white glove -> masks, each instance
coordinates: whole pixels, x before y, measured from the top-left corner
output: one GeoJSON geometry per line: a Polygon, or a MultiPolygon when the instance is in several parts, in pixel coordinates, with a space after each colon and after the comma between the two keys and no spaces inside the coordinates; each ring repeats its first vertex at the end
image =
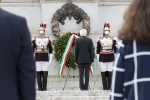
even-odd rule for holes
{"type": "Polygon", "coordinates": [[[116,58],[117,54],[115,52],[114,55],[114,61],[116,58]]]}
{"type": "Polygon", "coordinates": [[[31,39],[33,41],[35,39],[34,35],[31,39]]]}
{"type": "Polygon", "coordinates": [[[48,66],[50,66],[52,59],[53,54],[51,54],[53,53],[49,54],[49,59],[48,66]]]}
{"type": "Polygon", "coordinates": [[[97,54],[97,60],[99,63],[99,56],[101,55],[97,54]]]}
{"type": "Polygon", "coordinates": [[[99,59],[100,55],[100,54],[97,54],[97,59],[99,67],[100,65],[99,59]]]}

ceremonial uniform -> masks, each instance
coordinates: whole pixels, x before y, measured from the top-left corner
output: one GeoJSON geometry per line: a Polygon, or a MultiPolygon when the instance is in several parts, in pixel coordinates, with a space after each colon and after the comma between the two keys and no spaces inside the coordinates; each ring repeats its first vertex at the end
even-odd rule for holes
{"type": "MultiPolygon", "coordinates": [[[[110,34],[106,34],[104,33],[104,34],[104,36],[99,38],[97,44],[97,57],[99,65],[101,69],[101,74],[102,78],[103,88],[105,90],[109,90],[111,86],[111,85],[112,69],[114,61],[114,54],[116,51],[116,40],[113,39],[115,38],[108,35],[110,34]]],[[[105,33],[105,31],[110,31],[109,28],[109,26],[110,28],[109,23],[105,23],[104,26],[104,31],[105,33]]]]}
{"type": "MultiPolygon", "coordinates": [[[[35,54],[36,68],[37,72],[37,76],[38,90],[41,91],[46,91],[47,89],[47,82],[48,72],[48,68],[51,62],[52,58],[52,51],[53,51],[50,39],[50,38],[43,35],[45,34],[41,32],[41,34],[43,34],[42,36],[34,37],[33,41],[32,42],[33,46],[34,50],[33,48],[35,54]]],[[[43,25],[41,25],[39,31],[44,30],[45,33],[45,28],[43,28],[43,25]]]]}

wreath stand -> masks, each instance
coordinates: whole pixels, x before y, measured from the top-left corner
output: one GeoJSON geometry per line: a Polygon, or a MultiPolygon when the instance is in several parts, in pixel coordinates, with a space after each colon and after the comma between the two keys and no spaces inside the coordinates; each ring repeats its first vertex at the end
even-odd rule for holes
{"type": "Polygon", "coordinates": [[[63,92],[66,86],[67,81],[69,73],[70,73],[70,66],[69,69],[65,82],[63,89],[63,92]]]}

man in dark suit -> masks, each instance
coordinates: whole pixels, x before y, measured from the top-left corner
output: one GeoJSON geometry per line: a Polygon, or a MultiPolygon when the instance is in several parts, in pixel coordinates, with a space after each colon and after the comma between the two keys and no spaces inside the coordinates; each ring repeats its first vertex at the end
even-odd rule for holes
{"type": "Polygon", "coordinates": [[[32,52],[32,46],[29,32],[26,21],[24,18],[20,17],[0,9],[0,55],[0,100],[35,100],[35,64],[32,52]]]}
{"type": "Polygon", "coordinates": [[[83,29],[81,30],[80,31],[80,35],[81,37],[77,39],[76,38],[75,45],[75,64],[78,66],[79,70],[79,85],[81,90],[88,90],[89,80],[89,74],[90,66],[94,60],[93,45],[92,40],[86,37],[87,33],[87,30],[83,29]],[[85,70],[85,85],[83,81],[83,76],[85,70]]]}

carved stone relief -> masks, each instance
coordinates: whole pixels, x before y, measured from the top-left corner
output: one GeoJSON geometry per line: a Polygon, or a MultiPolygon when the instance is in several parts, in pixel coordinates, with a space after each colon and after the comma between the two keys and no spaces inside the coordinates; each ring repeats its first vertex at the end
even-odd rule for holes
{"type": "Polygon", "coordinates": [[[64,4],[61,8],[56,11],[56,13],[54,13],[52,18],[51,25],[51,29],[54,35],[57,37],[61,36],[62,34],[59,28],[59,22],[63,25],[66,23],[64,22],[67,17],[68,17],[70,21],[72,18],[73,17],[76,21],[77,24],[79,24],[82,20],[83,24],[83,28],[87,30],[89,36],[90,28],[90,17],[86,14],[88,13],[86,13],[80,8],[76,5],[72,4],[72,1],[70,0],[68,0],[68,3],[64,4]]]}

